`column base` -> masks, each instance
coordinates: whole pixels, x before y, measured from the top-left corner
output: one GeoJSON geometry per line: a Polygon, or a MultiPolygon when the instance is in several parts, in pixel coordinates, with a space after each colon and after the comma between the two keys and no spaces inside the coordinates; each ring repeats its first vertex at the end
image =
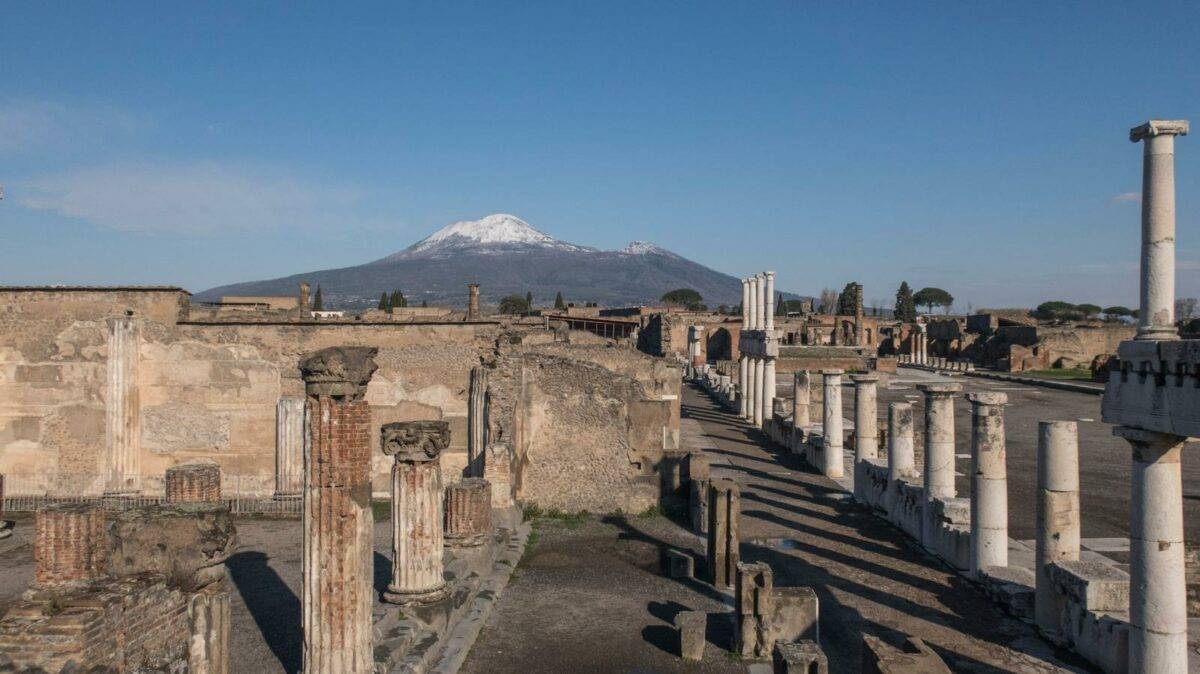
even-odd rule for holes
{"type": "Polygon", "coordinates": [[[430,589],[411,591],[399,589],[391,585],[383,592],[382,597],[384,602],[406,606],[426,606],[435,604],[449,596],[450,588],[444,581],[440,586],[430,589]]]}
{"type": "Polygon", "coordinates": [[[1150,341],[1151,340],[1163,341],[1179,339],[1179,334],[1177,329],[1173,326],[1146,326],[1138,328],[1135,337],[1136,340],[1150,341]]]}

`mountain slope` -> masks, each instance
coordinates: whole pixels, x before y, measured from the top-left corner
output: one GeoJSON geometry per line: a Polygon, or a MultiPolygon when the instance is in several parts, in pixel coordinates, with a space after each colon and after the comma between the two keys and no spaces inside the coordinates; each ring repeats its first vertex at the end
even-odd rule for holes
{"type": "Polygon", "coordinates": [[[197,299],[212,301],[223,295],[292,295],[300,281],[321,285],[326,305],[349,308],[374,305],[381,292],[401,289],[413,304],[425,300],[432,304],[465,305],[467,282],[480,283],[483,300],[494,303],[505,295],[533,293],[536,304],[551,303],[558,292],[573,302],[594,301],[604,305],[655,303],[664,292],[683,287],[696,289],[710,306],[740,303],[741,281],[645,242],[635,242],[621,251],[604,251],[559,241],[537,230],[513,215],[495,214],[476,221],[456,222],[403,250],[373,262],[351,267],[309,272],[282,278],[221,286],[197,294],[197,299]]]}

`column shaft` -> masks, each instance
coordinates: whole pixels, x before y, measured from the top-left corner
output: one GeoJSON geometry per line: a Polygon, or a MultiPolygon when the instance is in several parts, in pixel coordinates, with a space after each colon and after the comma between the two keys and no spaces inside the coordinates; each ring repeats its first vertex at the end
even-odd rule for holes
{"type": "Polygon", "coordinates": [[[764,413],[763,383],[765,380],[765,360],[760,357],[754,357],[754,409],[753,422],[755,426],[761,427],[763,423],[764,413]]]}
{"type": "Polygon", "coordinates": [[[128,316],[109,319],[106,394],[106,493],[127,493],[140,491],[140,407],[138,381],[138,348],[139,332],[136,320],[128,316]]]}
{"type": "Polygon", "coordinates": [[[774,405],[776,390],[776,359],[768,357],[764,359],[764,381],[762,386],[764,403],[763,402],[764,416],[764,420],[774,417],[774,405]]]}
{"type": "Polygon", "coordinates": [[[1008,564],[1006,450],[1003,407],[1008,397],[1002,393],[968,393],[972,408],[972,454],[970,527],[971,537],[970,573],[975,574],[989,567],[1002,567],[1008,564]]]}
{"type": "Polygon", "coordinates": [[[751,329],[750,315],[751,315],[750,283],[749,279],[742,279],[742,330],[746,331],[751,329]]]}
{"type": "Polygon", "coordinates": [[[842,370],[826,370],[821,372],[824,378],[823,387],[824,400],[823,409],[823,440],[822,463],[823,472],[826,477],[839,478],[844,475],[843,458],[843,436],[841,382],[842,370]]]}
{"type": "Polygon", "coordinates": [[[303,397],[284,397],[277,400],[276,413],[276,475],[275,496],[280,497],[292,497],[301,495],[303,482],[303,460],[308,440],[307,417],[307,407],[303,397]]]}
{"type": "Polygon", "coordinates": [[[393,550],[392,579],[387,588],[388,600],[403,603],[409,596],[441,591],[445,584],[443,577],[443,491],[439,460],[414,463],[398,461],[394,463],[392,472],[393,502],[393,550]]]}
{"type": "Polygon", "coordinates": [[[750,357],[742,353],[739,360],[738,385],[739,411],[739,416],[744,419],[749,417],[750,413],[749,401],[750,369],[750,357]]]}
{"type": "Polygon", "coordinates": [[[855,463],[863,460],[876,458],[878,443],[877,390],[878,375],[852,375],[855,386],[854,422],[855,426],[855,463]]]}
{"type": "Polygon", "coordinates": [[[769,271],[765,273],[765,294],[764,329],[770,331],[774,331],[775,295],[774,284],[775,272],[769,271]]]}
{"type": "Polygon", "coordinates": [[[1174,323],[1175,273],[1175,202],[1174,168],[1174,135],[1164,134],[1144,137],[1141,273],[1138,339],[1172,339],[1177,335],[1174,323]]]}
{"type": "Polygon", "coordinates": [[[908,479],[915,476],[915,453],[913,437],[913,416],[911,403],[893,401],[888,408],[888,435],[887,439],[888,455],[888,474],[889,484],[901,479],[908,479]]]}
{"type": "Polygon", "coordinates": [[[939,524],[932,517],[933,510],[932,502],[935,498],[948,499],[956,496],[955,479],[955,459],[956,451],[953,395],[962,389],[961,384],[945,383],[931,383],[917,386],[925,394],[925,432],[923,508],[922,523],[922,541],[929,547],[939,524]]]}
{"type": "Polygon", "coordinates": [[[468,422],[468,461],[467,470],[469,476],[481,476],[483,471],[484,452],[487,445],[487,405],[488,369],[480,364],[472,368],[470,372],[469,389],[468,422]]]}
{"type": "Polygon", "coordinates": [[[803,429],[810,423],[810,373],[806,370],[796,370],[794,374],[793,391],[793,427],[803,429]]]}
{"type": "Polygon", "coordinates": [[[1049,573],[1050,564],[1061,561],[1078,560],[1080,555],[1080,521],[1077,423],[1072,421],[1039,422],[1038,463],[1035,556],[1035,622],[1042,631],[1049,634],[1059,634],[1064,599],[1054,586],[1049,573]]]}

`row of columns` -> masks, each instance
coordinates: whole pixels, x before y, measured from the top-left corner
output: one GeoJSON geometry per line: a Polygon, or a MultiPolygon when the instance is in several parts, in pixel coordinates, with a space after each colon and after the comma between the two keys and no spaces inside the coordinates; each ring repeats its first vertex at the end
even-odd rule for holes
{"type": "Polygon", "coordinates": [[[775,271],[767,271],[742,280],[742,331],[762,346],[762,353],[742,353],[739,362],[739,415],[759,428],[772,413],[776,387],[776,358],[766,355],[766,344],[774,338],[775,293],[774,288],[775,271]]]}
{"type": "Polygon", "coordinates": [[[914,364],[923,365],[929,364],[928,345],[928,333],[924,330],[924,326],[917,325],[911,334],[910,339],[910,355],[914,364]]]}

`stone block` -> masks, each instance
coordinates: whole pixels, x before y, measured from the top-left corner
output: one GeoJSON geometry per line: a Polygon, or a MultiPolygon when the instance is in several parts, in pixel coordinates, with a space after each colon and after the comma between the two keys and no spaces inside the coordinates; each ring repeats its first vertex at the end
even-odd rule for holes
{"type": "Polygon", "coordinates": [[[694,577],[694,557],[689,553],[681,550],[669,549],[666,554],[668,577],[680,579],[689,579],[694,577]]]}
{"type": "Polygon", "coordinates": [[[936,653],[929,648],[921,639],[914,637],[908,638],[902,649],[895,649],[876,637],[869,635],[863,635],[861,673],[866,674],[952,674],[950,670],[936,653]]]}
{"type": "Polygon", "coordinates": [[[161,574],[186,587],[200,587],[224,576],[223,564],[237,546],[236,530],[229,510],[224,505],[208,503],[175,503],[134,508],[117,514],[108,528],[109,563],[111,572],[118,576],[132,576],[148,572],[161,574]]]}
{"type": "Polygon", "coordinates": [[[819,605],[818,598],[814,590],[808,587],[775,587],[772,592],[771,609],[768,622],[769,641],[778,642],[801,642],[807,640],[819,643],[819,605]]]}
{"type": "Polygon", "coordinates": [[[699,661],[703,658],[707,620],[707,614],[702,611],[683,611],[676,615],[674,621],[678,634],[679,641],[680,657],[686,660],[699,661]]]}
{"type": "Polygon", "coordinates": [[[776,641],[773,653],[773,674],[828,674],[828,663],[825,655],[816,642],[811,640],[801,641],[776,641]]]}
{"type": "Polygon", "coordinates": [[[1050,564],[1050,576],[1051,580],[1068,601],[1079,604],[1084,610],[1096,612],[1118,612],[1123,613],[1129,611],[1130,589],[1129,575],[1123,571],[1100,562],[1077,560],[1064,560],[1050,564]]]}
{"type": "Polygon", "coordinates": [[[773,574],[769,565],[761,562],[738,562],[737,569],[734,609],[736,625],[734,637],[735,651],[745,658],[769,658],[773,649],[773,638],[771,630],[774,609],[773,574]]]}
{"type": "Polygon", "coordinates": [[[1035,594],[1034,585],[1036,581],[1033,571],[1027,568],[1016,566],[1006,566],[1002,567],[990,566],[981,570],[980,579],[986,592],[1012,614],[1023,619],[1033,619],[1035,594]]]}

